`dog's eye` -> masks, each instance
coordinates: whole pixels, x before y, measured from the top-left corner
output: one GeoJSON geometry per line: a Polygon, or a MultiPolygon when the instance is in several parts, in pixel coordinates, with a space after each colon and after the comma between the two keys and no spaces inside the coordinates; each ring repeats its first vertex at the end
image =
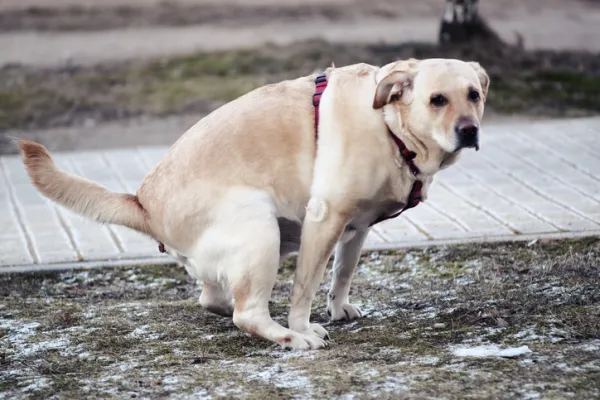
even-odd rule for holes
{"type": "Polygon", "coordinates": [[[441,107],[445,106],[448,102],[447,98],[444,96],[440,94],[439,94],[431,97],[430,102],[431,105],[437,107],[441,107]]]}
{"type": "Polygon", "coordinates": [[[468,98],[469,96],[469,100],[475,103],[479,101],[480,99],[480,93],[475,90],[471,90],[469,93],[468,98]]]}
{"type": "Polygon", "coordinates": [[[401,94],[399,93],[397,94],[395,94],[391,96],[390,101],[390,102],[399,101],[401,97],[401,94]]]}

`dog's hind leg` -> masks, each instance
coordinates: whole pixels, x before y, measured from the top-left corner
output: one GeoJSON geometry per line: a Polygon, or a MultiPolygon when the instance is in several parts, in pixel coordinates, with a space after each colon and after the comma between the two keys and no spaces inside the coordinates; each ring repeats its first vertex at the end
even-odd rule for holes
{"type": "Polygon", "coordinates": [[[280,325],[271,318],[268,307],[270,298],[277,276],[280,254],[280,233],[274,206],[267,194],[250,190],[238,191],[222,198],[213,218],[211,225],[205,229],[193,252],[194,265],[201,266],[204,280],[220,284],[231,291],[234,305],[233,321],[236,326],[246,332],[280,344],[284,347],[298,349],[317,349],[325,346],[324,340],[314,334],[295,332],[280,325]]]}
{"type": "Polygon", "coordinates": [[[276,278],[279,265],[279,232],[276,220],[273,216],[269,221],[262,220],[252,228],[248,227],[247,243],[243,249],[238,249],[238,258],[239,264],[228,277],[234,300],[233,323],[242,330],[280,344],[284,347],[296,349],[317,349],[326,346],[324,340],[314,334],[302,334],[286,328],[272,320],[268,307],[269,301],[276,278]],[[258,238],[255,232],[261,232],[258,238]]]}

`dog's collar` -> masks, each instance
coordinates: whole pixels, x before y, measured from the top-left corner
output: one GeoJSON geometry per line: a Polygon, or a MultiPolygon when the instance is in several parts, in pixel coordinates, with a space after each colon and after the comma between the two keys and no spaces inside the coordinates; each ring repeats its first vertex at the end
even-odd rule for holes
{"type": "Polygon", "coordinates": [[[404,143],[397,135],[393,133],[391,129],[388,126],[388,133],[392,138],[399,150],[402,157],[409,167],[413,176],[417,176],[420,172],[419,168],[415,165],[414,160],[416,153],[408,149],[404,143]]]}
{"type": "MultiPolygon", "coordinates": [[[[401,210],[394,214],[390,215],[382,215],[369,225],[370,227],[383,221],[388,219],[392,219],[397,217],[405,211],[418,205],[422,200],[422,193],[423,183],[419,180],[415,180],[408,197],[406,205],[401,210]]],[[[407,164],[412,174],[416,177],[420,172],[419,168],[415,165],[414,160],[416,153],[408,149],[402,140],[390,130],[388,126],[388,132],[391,137],[398,148],[401,156],[407,164]]]]}

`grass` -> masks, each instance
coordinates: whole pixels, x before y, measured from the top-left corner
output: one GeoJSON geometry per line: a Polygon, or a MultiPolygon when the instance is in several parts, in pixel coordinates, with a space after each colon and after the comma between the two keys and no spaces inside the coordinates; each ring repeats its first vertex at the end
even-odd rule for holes
{"type": "MultiPolygon", "coordinates": [[[[333,339],[328,349],[306,353],[282,351],[279,347],[240,332],[230,320],[206,312],[197,305],[199,290],[181,267],[154,266],[30,274],[0,275],[0,393],[11,398],[199,397],[203,395],[251,398],[340,398],[348,394],[361,398],[508,398],[523,397],[560,398],[598,398],[600,385],[600,366],[597,355],[600,348],[600,238],[539,242],[535,243],[475,244],[406,251],[370,253],[362,257],[353,285],[350,299],[362,309],[365,318],[351,323],[328,323],[326,315],[326,283],[320,288],[311,320],[325,325],[333,339]],[[529,346],[533,352],[520,359],[460,358],[451,353],[453,346],[473,346],[492,343],[502,346],[529,346]]],[[[289,309],[288,298],[295,262],[292,257],[283,265],[269,306],[274,319],[285,325],[289,309]]]]}
{"type": "Polygon", "coordinates": [[[0,70],[0,130],[55,127],[82,123],[88,119],[103,121],[146,115],[159,116],[186,113],[208,113],[218,106],[264,84],[309,74],[334,62],[339,66],[360,62],[382,65],[398,59],[440,57],[446,57],[480,61],[489,72],[492,83],[489,98],[489,107],[499,113],[521,113],[544,116],[586,115],[600,112],[600,57],[596,54],[581,52],[553,52],[543,51],[529,52],[517,48],[476,45],[443,47],[428,44],[410,43],[395,45],[338,45],[317,41],[309,41],[284,47],[264,46],[259,49],[200,54],[157,61],[124,63],[80,68],[47,69],[42,70],[16,66],[6,67],[0,70]]]}

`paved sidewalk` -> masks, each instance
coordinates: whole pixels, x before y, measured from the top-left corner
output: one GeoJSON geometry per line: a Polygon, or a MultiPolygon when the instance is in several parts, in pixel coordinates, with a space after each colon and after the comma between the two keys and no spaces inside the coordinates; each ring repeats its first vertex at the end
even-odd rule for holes
{"type": "MultiPolygon", "coordinates": [[[[600,117],[594,118],[485,126],[480,152],[467,151],[457,165],[440,173],[434,184],[427,202],[395,219],[376,225],[366,245],[368,249],[398,248],[431,244],[486,240],[503,240],[600,234],[600,117]]],[[[159,253],[155,242],[127,228],[116,226],[100,226],[53,205],[39,195],[29,182],[18,156],[0,157],[0,270],[63,267],[69,263],[86,263],[91,266],[115,263],[149,263],[162,262],[168,259],[159,253]]],[[[73,173],[83,175],[116,191],[134,192],[142,178],[166,151],[167,147],[146,147],[103,151],[56,153],[55,158],[59,166],[73,173]]]]}

